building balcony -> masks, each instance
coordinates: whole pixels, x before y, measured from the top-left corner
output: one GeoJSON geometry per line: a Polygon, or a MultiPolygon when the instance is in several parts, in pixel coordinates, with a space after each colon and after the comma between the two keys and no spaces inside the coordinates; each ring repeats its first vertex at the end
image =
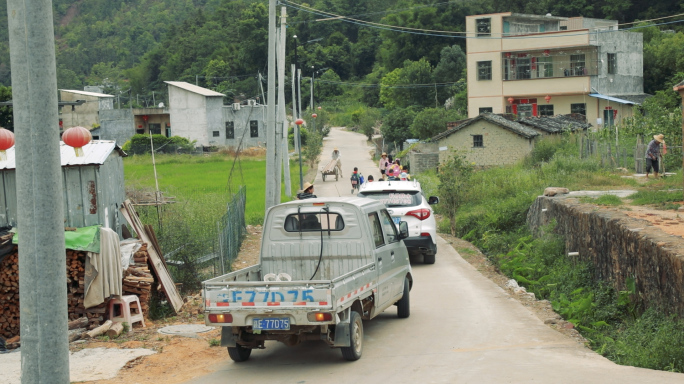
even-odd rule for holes
{"type": "Polygon", "coordinates": [[[523,51],[501,52],[502,81],[513,81],[571,77],[597,76],[599,72],[598,53],[598,47],[592,46],[585,46],[556,49],[543,49],[523,51]]]}

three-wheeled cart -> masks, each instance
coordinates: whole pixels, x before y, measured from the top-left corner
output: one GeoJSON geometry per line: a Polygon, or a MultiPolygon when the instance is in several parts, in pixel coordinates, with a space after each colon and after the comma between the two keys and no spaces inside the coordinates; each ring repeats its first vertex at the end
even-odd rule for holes
{"type": "Polygon", "coordinates": [[[337,181],[341,172],[338,164],[338,160],[336,159],[331,159],[329,163],[321,170],[322,178],[323,181],[325,181],[327,176],[335,175],[335,180],[337,181]]]}

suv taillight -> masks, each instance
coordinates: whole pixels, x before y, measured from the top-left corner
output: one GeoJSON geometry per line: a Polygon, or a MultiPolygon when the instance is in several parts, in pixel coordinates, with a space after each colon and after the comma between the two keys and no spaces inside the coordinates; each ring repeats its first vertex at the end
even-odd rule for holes
{"type": "Polygon", "coordinates": [[[421,209],[409,211],[405,215],[416,217],[418,219],[422,221],[430,217],[430,210],[425,208],[421,208],[421,209]]]}

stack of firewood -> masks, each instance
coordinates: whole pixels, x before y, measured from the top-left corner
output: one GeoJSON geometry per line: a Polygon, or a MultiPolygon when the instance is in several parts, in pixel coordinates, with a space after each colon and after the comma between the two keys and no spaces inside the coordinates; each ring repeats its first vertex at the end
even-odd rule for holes
{"type": "Polygon", "coordinates": [[[0,336],[7,338],[11,338],[19,334],[19,329],[20,325],[19,318],[19,289],[18,256],[16,248],[13,253],[6,256],[0,264],[0,336]]]}
{"type": "Polygon", "coordinates": [[[150,272],[148,262],[149,256],[147,250],[147,244],[143,244],[141,248],[134,254],[134,263],[130,264],[128,268],[124,273],[123,284],[123,295],[137,295],[140,301],[142,314],[147,315],[149,309],[149,305],[154,277],[150,272]]]}
{"type": "Polygon", "coordinates": [[[107,301],[97,306],[86,309],[84,307],[85,285],[84,279],[85,277],[86,253],[85,251],[66,250],[67,262],[66,268],[67,276],[67,283],[68,291],[67,295],[69,320],[75,320],[86,316],[89,320],[88,327],[91,328],[99,326],[104,319],[107,306],[107,301]]]}

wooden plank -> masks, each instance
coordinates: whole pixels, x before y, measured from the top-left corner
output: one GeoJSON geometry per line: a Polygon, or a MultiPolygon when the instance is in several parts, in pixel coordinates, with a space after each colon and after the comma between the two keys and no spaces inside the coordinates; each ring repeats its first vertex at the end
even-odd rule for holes
{"type": "Polygon", "coordinates": [[[175,284],[156,249],[147,235],[143,225],[130,201],[126,200],[123,204],[120,210],[123,215],[138,235],[139,239],[148,245],[147,251],[150,257],[150,262],[164,289],[164,293],[177,314],[184,302],[176,288],[175,284]]]}
{"type": "Polygon", "coordinates": [[[163,253],[157,239],[156,234],[153,229],[151,225],[145,225],[146,234],[149,236],[152,241],[151,245],[155,247],[155,250],[160,257],[165,266],[168,270],[168,266],[164,257],[163,258],[163,253]]]}

